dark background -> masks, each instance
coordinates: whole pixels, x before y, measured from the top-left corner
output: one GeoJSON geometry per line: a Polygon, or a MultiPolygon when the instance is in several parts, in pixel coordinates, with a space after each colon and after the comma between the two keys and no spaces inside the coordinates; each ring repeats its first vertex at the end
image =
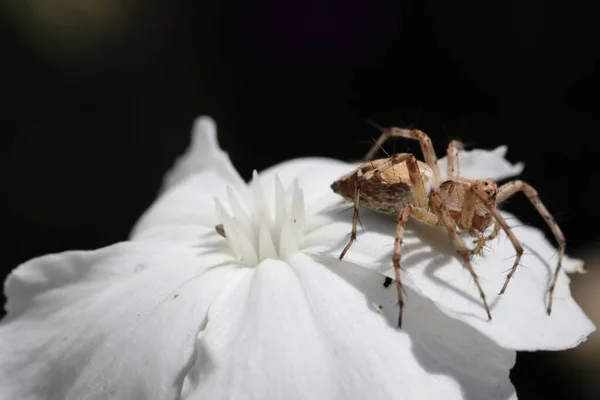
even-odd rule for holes
{"type": "MultiPolygon", "coordinates": [[[[280,161],[298,156],[325,156],[351,160],[363,156],[378,131],[365,122],[368,118],[382,125],[417,126],[430,134],[441,157],[450,138],[458,138],[472,146],[490,149],[507,143],[511,160],[527,162],[523,178],[535,186],[567,236],[570,255],[579,256],[599,239],[600,210],[595,189],[597,175],[600,79],[597,14],[579,3],[542,0],[491,2],[471,1],[308,0],[284,3],[274,0],[248,2],[116,0],[5,0],[0,7],[0,89],[2,194],[0,198],[2,253],[0,269],[4,275],[20,263],[34,256],[71,249],[94,249],[125,239],[137,218],[155,197],[164,172],[186,147],[193,119],[200,114],[211,115],[218,123],[220,141],[244,177],[280,161]]],[[[589,385],[590,372],[567,352],[520,354],[512,378],[521,399],[595,398],[599,393],[589,385]]],[[[544,223],[524,199],[515,198],[506,208],[528,223],[544,228],[544,223]]],[[[417,145],[398,140],[396,150],[419,152],[417,145]]]]}

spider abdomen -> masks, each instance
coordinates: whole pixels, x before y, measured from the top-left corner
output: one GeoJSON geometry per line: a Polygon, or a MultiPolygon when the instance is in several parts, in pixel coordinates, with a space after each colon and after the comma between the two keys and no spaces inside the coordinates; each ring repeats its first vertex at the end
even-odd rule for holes
{"type": "Polygon", "coordinates": [[[365,184],[361,187],[360,198],[360,205],[374,211],[386,214],[397,214],[405,205],[414,203],[410,182],[398,182],[390,184],[365,184]]]}
{"type": "MultiPolygon", "coordinates": [[[[333,183],[331,187],[333,191],[350,201],[353,201],[356,188],[359,187],[359,201],[361,206],[383,214],[397,214],[406,204],[414,204],[413,188],[406,163],[402,163],[394,165],[382,172],[374,174],[368,179],[362,179],[368,172],[373,170],[388,159],[378,159],[362,165],[333,183]]],[[[425,163],[418,161],[419,170],[427,195],[434,188],[433,173],[430,167],[425,163]]]]}

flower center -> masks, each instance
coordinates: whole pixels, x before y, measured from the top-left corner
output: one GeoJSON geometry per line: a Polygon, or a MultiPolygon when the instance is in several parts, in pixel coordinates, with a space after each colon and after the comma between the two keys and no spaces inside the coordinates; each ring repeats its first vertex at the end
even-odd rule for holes
{"type": "Polygon", "coordinates": [[[253,177],[251,201],[251,210],[247,210],[230,187],[226,187],[230,211],[228,211],[220,200],[215,197],[215,202],[217,217],[222,223],[226,238],[233,253],[246,267],[255,266],[266,258],[282,259],[299,250],[302,245],[305,226],[305,209],[303,192],[296,180],[288,189],[284,188],[278,176],[274,179],[274,207],[270,207],[258,179],[258,174],[254,170],[253,177]]]}

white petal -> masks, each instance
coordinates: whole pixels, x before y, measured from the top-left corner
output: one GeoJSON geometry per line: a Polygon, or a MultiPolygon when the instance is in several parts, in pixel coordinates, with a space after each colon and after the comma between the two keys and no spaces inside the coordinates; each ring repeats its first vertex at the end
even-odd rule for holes
{"type": "Polygon", "coordinates": [[[293,185],[292,190],[292,194],[291,215],[290,217],[292,222],[296,227],[294,231],[296,235],[296,239],[298,243],[302,243],[304,235],[305,221],[305,217],[306,211],[304,201],[304,195],[303,191],[299,186],[297,179],[293,185]]]}
{"type": "MultiPolygon", "coordinates": [[[[507,146],[501,146],[491,151],[478,149],[470,150],[463,150],[459,152],[459,176],[471,179],[488,179],[499,180],[515,176],[521,173],[524,168],[524,164],[520,162],[515,164],[512,164],[504,158],[507,151],[507,146]]],[[[443,177],[447,175],[447,160],[444,156],[438,162],[443,177]]]]}
{"type": "Polygon", "coordinates": [[[163,242],[144,241],[124,243],[91,252],[76,251],[34,259],[18,267],[6,280],[7,314],[0,327],[0,398],[5,399],[178,399],[184,377],[194,356],[194,341],[205,320],[208,307],[239,269],[227,266],[227,261],[217,254],[206,254],[199,258],[199,249],[173,245],[163,242]]]}
{"type": "MultiPolygon", "coordinates": [[[[556,250],[537,229],[524,226],[514,229],[515,234],[524,245],[526,253],[522,259],[521,264],[503,296],[497,295],[511,266],[515,251],[504,234],[490,244],[491,249],[483,256],[473,258],[475,268],[491,306],[493,321],[488,322],[475,285],[453,248],[446,232],[441,229],[410,223],[405,236],[401,262],[403,283],[431,300],[447,314],[463,321],[484,333],[504,347],[519,350],[554,350],[575,347],[596,329],[570,295],[569,278],[563,270],[559,277],[555,295],[552,316],[546,314],[546,300],[550,276],[555,267],[556,250]]],[[[344,259],[393,277],[392,258],[395,223],[394,218],[388,218],[363,210],[360,217],[364,229],[359,229],[358,238],[344,259]]],[[[329,214],[330,223],[323,225],[305,238],[306,252],[337,258],[347,242],[351,227],[351,212],[339,213],[332,210],[329,214]]],[[[578,262],[567,257],[564,265],[568,269],[578,262]]],[[[519,226],[520,222],[515,219],[510,219],[511,224],[519,226]]],[[[508,214],[503,213],[507,218],[515,218],[508,214]]],[[[407,308],[412,307],[409,298],[407,308]]]]}
{"type": "MultiPolygon", "coordinates": [[[[274,208],[269,206],[265,197],[265,192],[258,177],[258,173],[255,169],[253,172],[253,180],[254,184],[251,186],[253,195],[254,203],[254,213],[258,218],[263,219],[270,225],[273,220],[270,210],[274,208]]],[[[272,180],[268,186],[273,186],[273,182],[272,180]]]]}
{"type": "Polygon", "coordinates": [[[223,228],[225,234],[229,239],[227,240],[234,255],[239,258],[243,257],[244,252],[243,252],[241,243],[244,239],[244,232],[240,232],[233,219],[225,209],[221,201],[216,197],[214,198],[215,204],[215,210],[218,220],[222,222],[223,228]]]}
{"type": "Polygon", "coordinates": [[[284,217],[282,221],[282,225],[280,233],[279,244],[279,253],[281,258],[285,258],[289,255],[297,251],[298,249],[293,227],[292,222],[288,214],[284,210],[284,217]]]}
{"type": "Polygon", "coordinates": [[[214,170],[218,175],[221,180],[238,185],[244,182],[231,163],[227,153],[221,150],[218,145],[217,139],[216,124],[212,118],[205,116],[201,116],[195,120],[192,132],[191,144],[183,155],[177,159],[175,165],[166,175],[163,182],[163,191],[167,190],[196,173],[210,170],[214,170]]]}
{"type": "MultiPolygon", "coordinates": [[[[279,175],[276,175],[274,180],[275,202],[274,206],[275,214],[275,220],[279,225],[283,221],[283,217],[286,204],[286,195],[285,197],[286,192],[280,179],[279,175]]],[[[257,181],[254,185],[258,185],[257,181]]],[[[278,225],[277,227],[279,230],[280,228],[278,225]]]]}
{"type": "Polygon", "coordinates": [[[277,259],[277,251],[273,242],[271,234],[268,228],[265,223],[261,223],[259,230],[259,258],[264,259],[268,258],[277,259]]]}
{"type": "Polygon", "coordinates": [[[289,265],[281,261],[267,260],[254,269],[248,269],[211,307],[206,328],[199,337],[196,363],[187,376],[183,399],[202,399],[250,398],[259,399],[461,399],[465,398],[488,399],[514,398],[514,390],[507,377],[515,357],[514,351],[504,350],[475,330],[444,315],[418,293],[410,292],[413,309],[407,312],[406,320],[414,329],[407,334],[390,326],[395,321],[393,292],[381,290],[381,275],[351,264],[334,262],[328,267],[296,252],[289,265]]]}
{"type": "Polygon", "coordinates": [[[231,206],[234,216],[237,220],[238,225],[242,228],[247,236],[251,236],[253,233],[252,229],[253,225],[251,220],[247,212],[238,199],[231,188],[232,187],[227,187],[227,192],[229,204],[231,206]]]}

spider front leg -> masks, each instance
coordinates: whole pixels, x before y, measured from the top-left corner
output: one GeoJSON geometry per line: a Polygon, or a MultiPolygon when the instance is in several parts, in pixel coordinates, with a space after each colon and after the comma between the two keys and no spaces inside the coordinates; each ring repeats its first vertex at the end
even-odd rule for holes
{"type": "MultiPolygon", "coordinates": [[[[472,185],[471,188],[472,193],[479,198],[492,215],[498,225],[504,230],[516,251],[516,256],[512,267],[499,294],[502,295],[506,290],[510,280],[516,271],[524,251],[522,246],[516,237],[503,216],[501,215],[496,206],[497,202],[490,198],[486,192],[476,185],[472,185]]],[[[499,196],[497,194],[496,200],[499,196]]]]}
{"type": "Polygon", "coordinates": [[[364,158],[365,162],[371,160],[379,148],[391,137],[401,137],[420,141],[419,142],[426,162],[433,171],[435,186],[437,189],[441,182],[441,176],[437,162],[437,158],[431,140],[427,134],[417,129],[405,129],[396,127],[392,127],[384,130],[376,142],[371,148],[364,158]]]}
{"type": "Polygon", "coordinates": [[[486,244],[488,242],[496,238],[498,234],[502,227],[496,222],[494,224],[493,231],[487,236],[480,234],[474,242],[476,244],[474,248],[470,250],[471,256],[479,255],[482,251],[486,244]]]}
{"type": "MultiPolygon", "coordinates": [[[[528,184],[520,180],[517,180],[506,183],[499,188],[496,202],[499,203],[505,200],[520,191],[524,193],[535,208],[545,221],[551,230],[558,244],[558,260],[556,268],[552,278],[548,293],[548,300],[547,313],[551,315],[553,300],[553,295],[565,252],[566,244],[566,240],[559,226],[553,217],[546,208],[542,202],[536,190],[528,184]]],[[[503,293],[516,268],[516,264],[508,276],[501,293],[503,293]]]]}
{"type": "Polygon", "coordinates": [[[478,290],[479,294],[484,306],[488,319],[492,319],[490,310],[487,301],[486,296],[482,288],[477,275],[471,263],[470,252],[460,238],[456,229],[456,224],[452,218],[448,210],[443,203],[442,199],[438,193],[435,192],[430,195],[431,204],[440,217],[440,220],[448,232],[458,253],[462,257],[463,261],[472,277],[478,290]]]}
{"type": "Polygon", "coordinates": [[[409,204],[402,208],[398,215],[395,238],[393,256],[393,262],[395,277],[398,299],[399,312],[398,321],[398,328],[401,328],[404,303],[403,298],[403,291],[401,281],[400,272],[401,266],[400,266],[402,242],[405,228],[409,218],[409,216],[419,221],[428,225],[435,226],[438,224],[438,217],[425,208],[419,207],[409,204]]]}

